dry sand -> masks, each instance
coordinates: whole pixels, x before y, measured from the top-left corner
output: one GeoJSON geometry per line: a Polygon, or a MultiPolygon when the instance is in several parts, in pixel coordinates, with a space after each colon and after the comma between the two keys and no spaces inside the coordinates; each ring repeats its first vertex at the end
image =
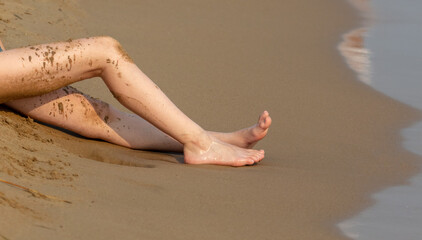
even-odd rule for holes
{"type": "MultiPolygon", "coordinates": [[[[273,118],[273,125],[267,138],[257,146],[266,150],[266,159],[256,166],[240,168],[209,166],[190,166],[178,163],[181,156],[131,150],[98,141],[81,138],[34,122],[4,108],[0,110],[1,151],[0,178],[57,198],[53,199],[0,182],[0,239],[287,239],[344,239],[335,226],[336,222],[350,216],[371,203],[369,194],[387,186],[406,182],[407,178],[418,170],[415,163],[419,158],[405,151],[400,144],[399,129],[421,118],[420,113],[376,92],[357,80],[336,49],[342,34],[358,25],[358,17],[346,1],[327,0],[315,2],[300,0],[272,1],[137,1],[133,0],[113,1],[90,0],[81,2],[44,0],[0,0],[0,37],[8,48],[93,35],[111,35],[120,40],[138,65],[192,118],[207,129],[229,131],[252,124],[263,109],[269,110],[273,118]]],[[[117,105],[100,80],[95,79],[76,85],[79,89],[117,105]]]]}

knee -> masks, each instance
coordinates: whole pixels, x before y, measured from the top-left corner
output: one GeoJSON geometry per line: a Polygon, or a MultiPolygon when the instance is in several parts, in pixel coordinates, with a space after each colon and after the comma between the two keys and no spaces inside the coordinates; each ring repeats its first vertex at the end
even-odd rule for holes
{"type": "Polygon", "coordinates": [[[98,44],[105,48],[109,48],[110,49],[117,45],[121,45],[120,44],[117,40],[110,36],[98,36],[96,37],[90,38],[98,44]]]}
{"type": "Polygon", "coordinates": [[[90,106],[92,106],[92,112],[93,116],[91,118],[93,119],[98,118],[99,122],[103,122],[107,124],[108,124],[112,117],[111,115],[110,106],[109,104],[97,99],[91,97],[87,97],[88,103],[89,101],[90,106]]]}
{"type": "Polygon", "coordinates": [[[106,58],[111,59],[116,59],[114,60],[120,59],[131,62],[133,62],[132,60],[124,49],[120,42],[112,37],[108,36],[98,36],[100,37],[95,37],[95,42],[100,45],[103,50],[104,53],[106,53],[106,58]]]}

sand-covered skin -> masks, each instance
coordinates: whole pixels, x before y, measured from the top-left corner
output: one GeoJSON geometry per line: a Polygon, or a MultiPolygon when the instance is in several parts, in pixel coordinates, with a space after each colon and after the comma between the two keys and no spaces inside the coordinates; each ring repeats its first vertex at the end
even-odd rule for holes
{"type": "MultiPolygon", "coordinates": [[[[212,166],[190,166],[179,163],[181,156],[130,150],[106,143],[76,137],[39,124],[4,109],[0,113],[1,151],[0,178],[70,202],[58,202],[40,198],[14,187],[0,183],[0,238],[17,239],[343,239],[335,226],[336,221],[350,216],[370,203],[369,193],[389,185],[402,183],[417,170],[414,163],[418,158],[402,149],[398,130],[421,118],[421,114],[376,92],[357,80],[336,49],[342,34],[357,26],[359,22],[354,11],[346,2],[330,0],[312,2],[301,0],[275,1],[176,1],[109,1],[91,0],[80,3],[69,1],[0,1],[0,36],[7,48],[50,41],[66,40],[87,35],[111,35],[121,42],[132,58],[187,115],[209,130],[232,131],[255,123],[259,113],[268,109],[273,120],[268,136],[256,147],[266,149],[266,158],[256,166],[240,168],[212,166]],[[33,28],[34,20],[38,29],[33,28]]],[[[97,79],[75,85],[78,89],[116,104],[102,83],[97,79]]]]}

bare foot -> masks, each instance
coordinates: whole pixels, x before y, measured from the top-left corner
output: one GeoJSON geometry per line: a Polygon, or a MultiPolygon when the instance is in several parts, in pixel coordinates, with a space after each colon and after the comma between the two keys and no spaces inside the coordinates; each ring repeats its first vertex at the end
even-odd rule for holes
{"type": "Polygon", "coordinates": [[[202,149],[194,144],[185,144],[184,149],[184,158],[186,163],[191,164],[212,164],[219,165],[238,166],[251,165],[258,162],[264,158],[264,150],[256,150],[240,148],[223,142],[213,137],[207,149],[202,149]]]}
{"type": "Polygon", "coordinates": [[[252,148],[257,142],[265,137],[271,124],[272,120],[267,111],[264,111],[259,117],[258,122],[254,125],[248,128],[242,129],[235,132],[230,133],[208,132],[213,136],[224,142],[243,148],[252,148]]]}

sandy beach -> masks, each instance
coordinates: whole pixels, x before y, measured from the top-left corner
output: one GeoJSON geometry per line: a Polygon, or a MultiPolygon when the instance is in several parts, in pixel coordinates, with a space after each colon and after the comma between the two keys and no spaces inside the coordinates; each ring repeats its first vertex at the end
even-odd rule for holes
{"type": "MultiPolygon", "coordinates": [[[[212,166],[192,166],[179,163],[183,155],[133,150],[94,140],[87,139],[35,122],[4,107],[0,107],[0,179],[31,189],[27,190],[0,182],[0,239],[309,239],[348,239],[336,228],[336,223],[351,216],[371,204],[370,194],[389,186],[406,183],[407,179],[418,171],[416,162],[422,160],[401,147],[399,130],[422,119],[420,112],[385,96],[359,81],[337,50],[343,34],[359,27],[361,20],[357,12],[345,1],[326,0],[315,2],[300,0],[274,1],[131,1],[66,1],[0,0],[0,37],[7,48],[108,34],[119,40],[142,70],[190,117],[206,129],[217,131],[232,131],[254,124],[262,110],[269,110],[274,121],[269,134],[257,147],[266,150],[266,158],[256,166],[239,168],[212,166]]],[[[99,78],[73,84],[80,90],[122,108],[99,78]]]]}

